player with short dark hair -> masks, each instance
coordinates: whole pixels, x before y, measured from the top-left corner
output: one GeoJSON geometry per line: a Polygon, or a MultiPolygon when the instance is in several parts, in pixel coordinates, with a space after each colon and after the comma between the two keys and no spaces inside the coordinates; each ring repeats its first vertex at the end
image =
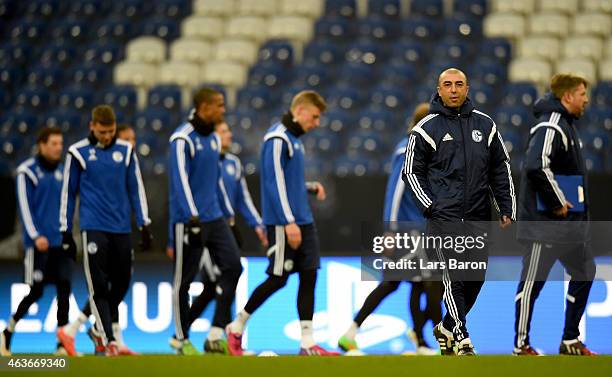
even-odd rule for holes
{"type": "MultiPolygon", "coordinates": [[[[223,95],[213,89],[203,88],[194,94],[194,107],[187,121],[178,127],[170,138],[169,182],[170,224],[173,233],[174,247],[173,259],[174,264],[173,299],[175,334],[170,340],[170,345],[178,354],[191,355],[199,353],[189,340],[189,286],[200,269],[200,261],[205,246],[209,251],[212,261],[218,266],[220,273],[215,292],[216,306],[213,321],[204,346],[206,352],[228,354],[227,342],[223,337],[223,329],[231,320],[231,306],[234,299],[236,286],[242,270],[239,249],[228,225],[224,218],[221,206],[229,200],[218,201],[218,191],[225,192],[220,174],[219,166],[221,150],[221,140],[214,130],[215,125],[223,120],[225,108],[223,95]]],[[[233,208],[225,208],[229,213],[233,214],[233,208]]]]}
{"type": "Polygon", "coordinates": [[[308,188],[317,193],[317,200],[325,200],[325,192],[323,186],[317,182],[306,184],[304,176],[304,147],[299,137],[315,129],[320,124],[320,114],[326,110],[325,100],[315,91],[304,91],[297,94],[292,100],[290,111],[284,114],[281,121],[271,126],[265,135],[261,152],[261,190],[263,214],[263,221],[266,226],[270,246],[268,253],[270,263],[267,270],[268,278],[255,289],[244,308],[226,329],[229,347],[236,354],[242,354],[242,335],[248,318],[273,294],[286,285],[289,274],[298,271],[300,280],[297,301],[302,337],[300,349],[300,355],[326,355],[337,354],[325,350],[316,344],[313,337],[312,321],[314,309],[314,297],[317,272],[320,262],[318,237],[307,196],[308,188]]]}
{"type": "Polygon", "coordinates": [[[63,238],[63,247],[71,249],[76,247],[72,235],[72,220],[77,194],[80,198],[79,214],[82,236],[84,268],[89,294],[91,309],[96,319],[95,325],[98,333],[102,334],[106,355],[115,356],[120,354],[112,327],[113,320],[118,319],[118,306],[128,290],[132,272],[133,250],[131,244],[131,211],[135,213],[136,223],[140,230],[144,249],[149,249],[151,245],[151,237],[148,227],[150,223],[147,200],[138,160],[131,144],[116,137],[116,121],[113,109],[107,105],[99,105],[94,107],[89,125],[90,133],[88,137],[77,142],[70,147],[65,164],[60,213],[60,228],[63,238]]]}
{"type": "Polygon", "coordinates": [[[517,288],[514,355],[538,355],[529,340],[530,323],[535,303],[555,261],[559,260],[571,276],[566,297],[565,327],[559,349],[559,354],[576,355],[590,355],[594,354],[579,340],[579,323],[584,312],[596,269],[589,243],[588,224],[590,210],[587,171],[582,153],[581,143],[574,121],[581,117],[588,103],[587,82],[584,78],[570,74],[556,74],[551,81],[551,91],[534,103],[534,114],[539,121],[530,131],[530,137],[521,179],[519,210],[518,237],[525,247],[521,280],[517,288]],[[563,185],[569,180],[577,183],[563,185]],[[583,199],[576,193],[582,191],[583,199]]]}
{"type": "Polygon", "coordinates": [[[57,353],[75,356],[74,341],[64,333],[64,326],[68,323],[69,301],[73,265],[71,260],[75,259],[74,249],[66,251],[61,248],[62,238],[59,228],[60,197],[63,179],[63,166],[61,162],[63,146],[63,137],[60,128],[42,128],[37,137],[37,155],[26,160],[18,166],[16,180],[18,204],[23,231],[23,242],[25,249],[25,283],[30,286],[30,292],[21,301],[16,311],[9,320],[6,328],[0,335],[0,356],[11,356],[10,346],[12,337],[16,324],[26,315],[29,308],[42,296],[45,284],[55,284],[57,292],[57,353]]]}

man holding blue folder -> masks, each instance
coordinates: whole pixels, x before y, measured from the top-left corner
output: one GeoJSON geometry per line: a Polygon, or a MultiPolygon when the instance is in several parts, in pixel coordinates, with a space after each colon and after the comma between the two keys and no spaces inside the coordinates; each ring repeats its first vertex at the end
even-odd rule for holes
{"type": "Polygon", "coordinates": [[[518,238],[526,247],[521,278],[515,299],[516,304],[514,355],[538,355],[537,351],[531,347],[529,340],[530,323],[535,302],[555,261],[559,260],[571,277],[566,298],[565,328],[559,350],[559,354],[576,355],[590,355],[594,354],[579,340],[579,322],[584,312],[595,272],[594,260],[588,245],[588,226],[589,214],[586,169],[581,149],[582,145],[574,123],[583,113],[588,100],[586,91],[587,83],[585,79],[569,74],[558,74],[552,77],[551,91],[534,104],[534,113],[539,122],[530,130],[529,142],[523,167],[520,188],[518,238]]]}

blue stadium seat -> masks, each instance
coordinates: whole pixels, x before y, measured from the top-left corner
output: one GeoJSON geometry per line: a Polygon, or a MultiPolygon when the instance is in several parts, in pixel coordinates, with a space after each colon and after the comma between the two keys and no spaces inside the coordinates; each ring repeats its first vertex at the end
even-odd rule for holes
{"type": "Polygon", "coordinates": [[[331,79],[332,73],[330,69],[317,64],[307,63],[295,67],[294,72],[295,79],[292,85],[308,87],[317,90],[328,85],[331,79]]]}
{"type": "Polygon", "coordinates": [[[412,40],[401,40],[393,44],[391,55],[391,61],[396,64],[407,64],[417,65],[424,64],[428,59],[427,53],[422,43],[412,40]]]}
{"type": "Polygon", "coordinates": [[[370,99],[371,104],[375,107],[378,107],[388,111],[397,111],[405,107],[409,102],[407,92],[408,92],[407,88],[399,86],[393,86],[382,84],[371,90],[370,99]]]}
{"type": "Polygon", "coordinates": [[[334,169],[335,175],[339,177],[354,176],[364,176],[370,173],[378,173],[378,164],[366,157],[360,156],[339,156],[334,163],[334,169]]]}
{"type": "Polygon", "coordinates": [[[122,112],[124,116],[131,117],[136,110],[137,104],[137,93],[135,88],[129,85],[114,85],[116,86],[111,86],[106,89],[98,100],[98,102],[107,104],[112,106],[115,111],[122,112]]]}
{"type": "Polygon", "coordinates": [[[472,66],[471,71],[470,80],[479,80],[488,85],[500,88],[501,86],[506,84],[507,78],[507,67],[495,61],[491,61],[486,59],[480,59],[472,66]]]}
{"type": "Polygon", "coordinates": [[[487,13],[488,9],[487,4],[487,0],[463,0],[459,1],[453,1],[453,7],[454,9],[453,14],[461,14],[476,17],[483,18],[487,13]]]}
{"type": "Polygon", "coordinates": [[[373,15],[387,18],[396,19],[401,17],[401,7],[400,0],[368,0],[368,15],[373,15]]]}
{"type": "Polygon", "coordinates": [[[108,65],[101,63],[86,63],[76,67],[72,71],[72,82],[77,85],[90,86],[93,88],[99,88],[106,85],[110,81],[112,81],[111,73],[108,65]]]}
{"type": "MultiPolygon", "coordinates": [[[[128,17],[113,16],[104,20],[96,27],[94,29],[93,33],[97,39],[105,39],[114,41],[118,43],[122,43],[127,42],[127,40],[135,36],[135,25],[128,17]]],[[[124,2],[116,2],[116,4],[120,4],[124,2]]]]}
{"type": "Polygon", "coordinates": [[[68,19],[60,20],[51,31],[51,37],[55,40],[64,40],[68,41],[72,44],[81,44],[87,42],[89,37],[88,33],[89,27],[88,23],[83,20],[70,18],[68,19]]]}
{"type": "Polygon", "coordinates": [[[45,65],[39,65],[35,67],[29,72],[27,76],[27,80],[30,85],[37,86],[43,86],[50,89],[57,89],[63,82],[64,77],[64,73],[62,69],[57,65],[45,65]]]}
{"type": "Polygon", "coordinates": [[[484,58],[494,59],[501,63],[505,65],[508,64],[512,57],[512,45],[507,39],[503,38],[484,38],[479,50],[479,55],[484,58]]]}
{"type": "Polygon", "coordinates": [[[501,135],[507,150],[513,159],[516,155],[524,154],[526,132],[511,128],[512,127],[500,127],[499,132],[501,135]]]}
{"type": "Polygon", "coordinates": [[[445,19],[445,35],[448,37],[453,37],[461,39],[469,39],[471,43],[477,42],[482,36],[482,18],[477,18],[464,15],[454,15],[453,17],[445,19]]]}
{"type": "Polygon", "coordinates": [[[345,111],[339,108],[332,108],[332,109],[322,114],[321,119],[321,128],[329,129],[331,131],[337,133],[341,133],[346,130],[354,126],[355,122],[355,118],[351,112],[345,111]]]}
{"type": "Polygon", "coordinates": [[[424,43],[431,43],[440,38],[444,30],[443,25],[437,20],[420,17],[413,17],[402,20],[402,35],[405,37],[421,41],[424,43]]]}
{"type": "Polygon", "coordinates": [[[443,0],[412,0],[410,4],[411,10],[411,14],[416,15],[433,18],[438,18],[443,17],[443,0]]]}
{"type": "Polygon", "coordinates": [[[534,117],[531,113],[530,109],[524,106],[501,106],[496,110],[496,114],[493,118],[499,127],[511,128],[513,127],[517,128],[523,132],[527,132],[531,126],[533,126],[535,121],[534,117]]]}
{"type": "Polygon", "coordinates": [[[464,41],[452,38],[446,38],[437,44],[434,51],[433,60],[439,62],[440,60],[444,60],[450,64],[455,65],[459,65],[470,58],[472,52],[470,46],[469,42],[464,41]]]}
{"type": "Polygon", "coordinates": [[[9,108],[12,103],[12,97],[7,90],[4,90],[0,88],[0,107],[5,108],[9,108]]]}
{"type": "Polygon", "coordinates": [[[24,135],[33,134],[39,125],[38,122],[38,118],[34,113],[29,111],[18,110],[16,111],[7,111],[4,115],[0,124],[0,128],[2,132],[2,135],[14,136],[19,139],[23,139],[24,135]]]}
{"type": "Polygon", "coordinates": [[[348,49],[345,55],[345,59],[347,62],[367,64],[370,65],[377,63],[385,62],[388,57],[388,52],[380,43],[370,39],[361,39],[349,45],[348,49]]]}
{"type": "Polygon", "coordinates": [[[364,129],[358,129],[352,132],[351,132],[347,142],[346,149],[347,154],[358,154],[363,156],[367,156],[374,159],[379,157],[387,151],[386,145],[380,132],[364,129]]]}
{"type": "Polygon", "coordinates": [[[584,159],[587,170],[591,172],[603,172],[605,167],[604,162],[604,158],[603,154],[588,150],[584,152],[584,159]]]}
{"type": "Polygon", "coordinates": [[[278,98],[275,98],[275,91],[271,91],[267,86],[260,86],[250,85],[238,91],[238,109],[242,110],[249,109],[253,109],[257,111],[260,111],[268,109],[277,104],[278,98]]]}
{"type": "Polygon", "coordinates": [[[0,88],[7,90],[13,90],[19,87],[23,80],[23,73],[21,69],[8,63],[4,66],[0,66],[0,88]]]}
{"type": "Polygon", "coordinates": [[[13,41],[2,43],[0,46],[0,64],[11,64],[15,66],[25,64],[30,62],[33,50],[30,44],[23,41],[13,41]]]}
{"type": "Polygon", "coordinates": [[[111,3],[107,1],[101,0],[80,0],[78,1],[70,2],[69,14],[78,19],[103,19],[108,15],[111,8],[111,3]]]}
{"type": "MultiPolygon", "coordinates": [[[[432,98],[436,91],[436,86],[428,84],[421,84],[416,90],[413,95],[413,101],[416,103],[426,102],[430,102],[432,98]]],[[[442,71],[439,71],[432,79],[437,80],[438,74],[442,71]]]]}
{"type": "Polygon", "coordinates": [[[170,18],[153,17],[148,19],[141,21],[140,25],[140,29],[143,35],[149,35],[158,37],[163,39],[167,41],[172,41],[180,36],[180,32],[179,25],[178,21],[170,18]]]}
{"type": "Polygon", "coordinates": [[[61,110],[57,110],[50,113],[45,117],[46,119],[44,124],[48,127],[59,127],[63,132],[67,132],[82,131],[81,133],[85,135],[87,127],[87,122],[83,118],[80,112],[74,110],[68,109],[63,109],[61,110]]]}
{"type": "Polygon", "coordinates": [[[239,130],[238,132],[246,131],[250,131],[259,126],[264,127],[263,123],[260,126],[259,113],[251,109],[245,110],[234,110],[227,112],[224,116],[226,121],[230,127],[234,130],[239,130]]]}
{"type": "Polygon", "coordinates": [[[325,39],[315,40],[307,45],[304,52],[304,62],[307,63],[323,64],[326,66],[337,64],[343,62],[344,58],[344,50],[342,46],[325,39]]]}
{"type": "Polygon", "coordinates": [[[18,109],[26,111],[45,111],[49,105],[51,105],[52,98],[48,89],[40,86],[25,86],[16,93],[15,106],[18,109]]]}
{"type": "Polygon", "coordinates": [[[163,132],[174,129],[178,126],[177,121],[172,119],[171,114],[166,111],[158,109],[146,109],[136,113],[134,117],[134,126],[137,131],[137,137],[152,132],[163,132]]]}
{"type": "Polygon", "coordinates": [[[48,64],[50,65],[59,64],[65,67],[70,65],[79,59],[79,55],[74,47],[68,44],[64,41],[60,40],[52,43],[48,46],[43,49],[40,55],[40,62],[43,64],[48,64]]]}
{"type": "Polygon", "coordinates": [[[416,64],[410,64],[394,62],[392,62],[381,68],[381,72],[385,72],[382,76],[382,83],[403,86],[410,87],[414,86],[417,81],[419,81],[417,66],[416,64]]]}
{"type": "Polygon", "coordinates": [[[112,2],[111,9],[111,14],[116,15],[121,15],[131,20],[138,19],[148,18],[153,12],[154,2],[143,0],[124,0],[120,1],[112,2]]]}
{"type": "MultiPolygon", "coordinates": [[[[398,124],[394,121],[394,118],[390,112],[386,110],[378,108],[379,109],[374,109],[370,108],[363,111],[359,114],[358,119],[358,124],[361,129],[368,130],[372,130],[376,132],[383,132],[383,134],[388,134],[392,129],[398,128],[398,124]]],[[[402,104],[403,108],[408,104],[402,104]]]]}
{"type": "Polygon", "coordinates": [[[24,14],[27,6],[27,2],[16,0],[0,0],[0,20],[4,21],[6,20],[15,19],[24,14]]]}
{"type": "Polygon", "coordinates": [[[602,153],[610,150],[610,135],[605,130],[601,129],[597,130],[598,129],[586,132],[581,132],[581,136],[583,139],[584,147],[589,150],[598,153],[602,153]]]}
{"type": "Polygon", "coordinates": [[[166,84],[162,85],[158,85],[151,88],[148,93],[147,106],[152,109],[156,109],[179,113],[182,107],[182,101],[181,88],[177,85],[166,84]]]}
{"type": "Polygon", "coordinates": [[[338,73],[339,81],[337,82],[341,85],[345,85],[349,86],[354,85],[356,90],[364,88],[376,83],[378,74],[375,65],[363,63],[354,63],[348,62],[341,66],[338,73]]]}
{"type": "Polygon", "coordinates": [[[292,78],[290,74],[292,72],[281,65],[275,64],[272,62],[264,63],[257,64],[250,69],[248,81],[249,85],[261,85],[270,88],[277,88],[288,84],[292,78]]]}
{"type": "Polygon", "coordinates": [[[70,108],[75,109],[79,111],[89,111],[94,104],[94,90],[88,87],[75,85],[64,89],[60,92],[59,97],[57,102],[60,107],[66,108],[70,108]]]}
{"type": "Polygon", "coordinates": [[[530,82],[513,82],[509,83],[505,86],[506,90],[503,100],[504,105],[519,105],[530,106],[534,103],[538,96],[537,88],[530,82]]]}
{"type": "Polygon", "coordinates": [[[315,36],[318,38],[325,38],[336,41],[349,41],[354,39],[357,33],[356,28],[356,23],[348,19],[337,17],[323,17],[318,20],[315,25],[315,36]]]}
{"type": "Polygon", "coordinates": [[[109,64],[114,64],[124,59],[124,47],[112,41],[106,40],[95,42],[85,50],[84,57],[85,62],[109,64]]]}
{"type": "Polygon", "coordinates": [[[612,108],[609,107],[605,108],[600,108],[592,107],[587,109],[585,115],[587,115],[589,124],[588,123],[588,127],[592,129],[604,129],[608,131],[612,131],[612,108]]]}
{"type": "Polygon", "coordinates": [[[293,64],[294,55],[293,48],[289,42],[285,40],[268,40],[259,50],[258,55],[258,59],[259,63],[266,62],[264,63],[271,62],[278,65],[282,65],[290,68],[293,64]]]}
{"type": "Polygon", "coordinates": [[[592,105],[597,107],[604,108],[612,106],[612,81],[599,81],[593,88],[591,94],[591,99],[592,105]]]}
{"type": "Polygon", "coordinates": [[[66,13],[68,3],[63,1],[55,0],[32,0],[27,3],[27,7],[25,10],[25,15],[38,18],[57,18],[62,16],[66,13]]]}
{"type": "Polygon", "coordinates": [[[498,97],[496,89],[492,86],[488,85],[477,80],[473,80],[475,81],[470,81],[469,88],[469,96],[473,103],[476,108],[487,113],[488,113],[495,108],[498,102],[498,97]]]}
{"type": "Polygon", "coordinates": [[[369,17],[360,21],[358,25],[358,32],[361,37],[364,37],[379,41],[378,43],[393,40],[399,38],[401,34],[401,24],[397,21],[374,16],[375,17],[369,17]]]}
{"type": "Polygon", "coordinates": [[[176,19],[180,19],[192,13],[192,0],[157,0],[154,4],[153,14],[159,16],[176,19]]]}
{"type": "Polygon", "coordinates": [[[356,9],[356,0],[326,0],[324,12],[326,16],[333,16],[349,18],[355,18],[357,10],[356,9]]]}
{"type": "Polygon", "coordinates": [[[24,142],[24,138],[19,135],[9,135],[0,138],[1,145],[0,146],[0,160],[15,161],[19,162],[26,159],[24,157],[24,153],[22,153],[22,149],[27,149],[24,142]]]}
{"type": "Polygon", "coordinates": [[[19,41],[31,43],[36,43],[42,38],[46,37],[45,33],[47,28],[47,24],[40,20],[32,18],[26,18],[18,21],[10,28],[9,33],[10,38],[14,41],[19,41]]]}
{"type": "Polygon", "coordinates": [[[322,129],[316,132],[304,135],[302,141],[307,151],[307,154],[312,155],[310,152],[314,152],[314,155],[319,155],[328,156],[336,153],[341,147],[341,137],[336,133],[330,130],[322,129]]]}

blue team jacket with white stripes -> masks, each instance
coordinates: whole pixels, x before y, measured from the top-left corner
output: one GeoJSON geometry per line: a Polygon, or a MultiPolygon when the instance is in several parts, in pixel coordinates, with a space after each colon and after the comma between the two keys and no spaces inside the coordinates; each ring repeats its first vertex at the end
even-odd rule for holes
{"type": "MultiPolygon", "coordinates": [[[[242,215],[247,223],[251,227],[256,227],[262,224],[262,220],[260,215],[252,200],[244,175],[244,171],[240,160],[237,156],[230,153],[225,153],[221,158],[221,174],[226,196],[221,191],[219,194],[219,199],[222,209],[227,207],[224,203],[226,197],[228,198],[229,204],[235,211],[239,211],[242,215]]],[[[225,209],[224,211],[225,216],[231,216],[225,209]]]]}
{"type": "Polygon", "coordinates": [[[47,237],[50,247],[56,247],[61,245],[61,234],[59,230],[59,220],[60,200],[63,178],[63,164],[57,164],[52,171],[47,164],[41,163],[41,156],[27,159],[17,167],[16,185],[20,216],[23,228],[23,241],[26,249],[34,246],[35,239],[41,236],[47,237]]]}
{"type": "Polygon", "coordinates": [[[488,115],[475,109],[468,97],[465,102],[458,111],[446,107],[437,93],[432,99],[430,107],[430,114],[421,120],[411,131],[407,148],[402,178],[410,188],[416,203],[426,218],[447,221],[461,220],[484,221],[491,219],[491,200],[501,216],[505,215],[516,220],[516,201],[508,155],[500,133],[495,123],[488,115]]]}
{"type": "Polygon", "coordinates": [[[589,193],[585,162],[582,155],[582,144],[574,123],[575,117],[568,113],[559,100],[552,93],[548,93],[534,104],[534,114],[539,122],[531,128],[528,146],[521,171],[519,210],[518,239],[529,240],[577,243],[587,239],[587,225],[580,222],[589,220],[589,193]],[[583,177],[584,212],[570,211],[565,219],[553,215],[552,210],[563,206],[566,202],[565,195],[556,180],[557,175],[578,175],[583,177]],[[537,208],[537,194],[549,210],[540,212],[537,208]],[[569,224],[570,220],[579,223],[569,224]]]}
{"type": "Polygon", "coordinates": [[[383,221],[388,222],[400,222],[405,221],[418,222],[424,219],[419,209],[415,204],[411,194],[410,190],[406,190],[405,183],[401,178],[405,152],[408,142],[408,137],[401,140],[395,147],[392,157],[392,162],[391,171],[387,182],[384,205],[383,217],[383,221]]]}
{"type": "Polygon", "coordinates": [[[64,169],[64,180],[62,190],[60,210],[60,231],[71,231],[76,197],[80,196],[79,214],[81,230],[92,230],[123,234],[131,232],[131,210],[135,213],[136,222],[138,227],[150,224],[146,194],[137,157],[130,143],[120,139],[114,140],[110,146],[103,147],[91,136],[77,142],[69,147],[64,169]]]}
{"type": "Polygon", "coordinates": [[[220,173],[220,162],[221,144],[219,136],[213,132],[206,135],[196,131],[192,123],[186,122],[177,128],[170,138],[169,181],[170,224],[187,223],[191,217],[199,216],[200,221],[205,222],[216,220],[224,216],[221,206],[225,203],[228,215],[233,216],[233,209],[229,204],[220,173]],[[223,198],[220,203],[218,191],[223,198]]]}
{"type": "Polygon", "coordinates": [[[265,134],[260,158],[261,168],[261,190],[263,221],[265,225],[285,225],[291,223],[302,225],[313,223],[313,218],[308,201],[304,172],[304,147],[298,135],[288,130],[284,124],[279,122],[270,127],[265,134]]]}

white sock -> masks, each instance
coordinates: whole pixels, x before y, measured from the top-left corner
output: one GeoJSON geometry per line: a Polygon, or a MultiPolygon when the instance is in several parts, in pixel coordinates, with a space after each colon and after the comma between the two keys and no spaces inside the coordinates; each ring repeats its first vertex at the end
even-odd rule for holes
{"type": "Polygon", "coordinates": [[[7,325],[7,330],[12,333],[15,330],[16,322],[12,316],[11,317],[7,325]]]}
{"type": "Polygon", "coordinates": [[[69,335],[73,337],[75,337],[81,325],[82,325],[88,320],[87,316],[81,312],[78,317],[76,321],[70,323],[65,326],[64,327],[64,331],[69,335]]]}
{"type": "Polygon", "coordinates": [[[315,345],[315,340],[314,342],[313,334],[312,321],[300,321],[301,331],[301,348],[309,348],[315,345]]]}
{"type": "Polygon", "coordinates": [[[466,344],[467,344],[471,345],[471,341],[469,337],[468,338],[464,338],[459,344],[458,347],[460,348],[466,344]]]}
{"type": "Polygon", "coordinates": [[[250,316],[251,315],[244,310],[240,311],[233,321],[230,325],[230,330],[235,333],[241,334],[244,332],[244,328],[250,316]]]}
{"type": "Polygon", "coordinates": [[[118,346],[119,347],[124,347],[125,345],[122,338],[122,333],[121,328],[118,322],[114,322],[116,323],[112,323],[112,327],[113,335],[118,346]]]}
{"type": "Polygon", "coordinates": [[[355,322],[353,322],[347,331],[344,335],[344,337],[350,340],[352,340],[354,341],[357,334],[359,330],[359,325],[355,322]]]}
{"type": "Polygon", "coordinates": [[[221,339],[223,335],[223,330],[222,328],[213,326],[210,330],[207,337],[208,340],[213,341],[221,339]]]}

